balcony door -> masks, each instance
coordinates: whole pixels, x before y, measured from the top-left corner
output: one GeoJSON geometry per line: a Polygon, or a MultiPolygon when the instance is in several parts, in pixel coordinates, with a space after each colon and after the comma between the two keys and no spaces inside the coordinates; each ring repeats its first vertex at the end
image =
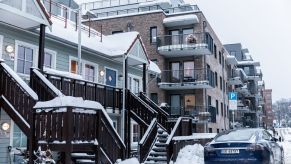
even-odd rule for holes
{"type": "Polygon", "coordinates": [[[171,70],[170,77],[171,82],[176,82],[174,83],[180,82],[180,63],[178,62],[174,62],[170,63],[171,70]]]}
{"type": "Polygon", "coordinates": [[[183,34],[183,44],[187,44],[188,42],[188,38],[190,34],[193,34],[193,29],[192,28],[190,29],[184,29],[182,30],[183,34]]]}
{"type": "Polygon", "coordinates": [[[184,74],[184,79],[182,79],[186,82],[191,82],[195,81],[194,68],[194,61],[185,61],[184,64],[184,72],[183,76],[184,74]]]}
{"type": "Polygon", "coordinates": [[[180,44],[179,39],[179,30],[172,30],[171,32],[170,30],[171,39],[170,37],[171,41],[171,45],[176,45],[180,44]]]}
{"type": "Polygon", "coordinates": [[[187,115],[191,115],[195,114],[194,111],[196,102],[195,97],[195,95],[191,94],[187,95],[184,96],[185,105],[184,114],[187,115]]]}
{"type": "Polygon", "coordinates": [[[180,95],[171,95],[170,100],[171,100],[170,105],[171,103],[171,115],[180,115],[181,104],[181,100],[180,95]]]}

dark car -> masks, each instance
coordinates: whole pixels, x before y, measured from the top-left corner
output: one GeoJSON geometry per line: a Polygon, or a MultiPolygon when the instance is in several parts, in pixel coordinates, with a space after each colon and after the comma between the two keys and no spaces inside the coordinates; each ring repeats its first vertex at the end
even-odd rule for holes
{"type": "Polygon", "coordinates": [[[219,134],[209,143],[204,147],[204,154],[205,164],[218,164],[222,163],[225,164],[229,163],[236,164],[271,164],[280,164],[284,163],[284,156],[283,149],[276,141],[269,132],[263,129],[255,128],[247,128],[245,129],[239,129],[227,131],[223,132],[219,134]]]}

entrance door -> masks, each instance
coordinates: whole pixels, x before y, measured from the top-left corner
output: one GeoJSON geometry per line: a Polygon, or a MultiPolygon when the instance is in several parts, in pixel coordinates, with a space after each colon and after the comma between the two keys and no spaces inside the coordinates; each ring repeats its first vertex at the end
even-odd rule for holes
{"type": "Polygon", "coordinates": [[[171,115],[180,115],[181,103],[180,95],[171,95],[171,115]]]}
{"type": "Polygon", "coordinates": [[[112,86],[116,87],[116,81],[117,83],[116,79],[116,75],[117,75],[116,71],[108,68],[106,68],[106,85],[112,86]]]}

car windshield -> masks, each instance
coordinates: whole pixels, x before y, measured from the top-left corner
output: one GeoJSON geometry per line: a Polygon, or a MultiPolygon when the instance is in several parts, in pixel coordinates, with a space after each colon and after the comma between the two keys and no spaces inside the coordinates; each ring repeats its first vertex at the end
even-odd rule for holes
{"type": "Polygon", "coordinates": [[[252,136],[254,136],[256,131],[258,131],[258,129],[242,129],[238,130],[230,131],[226,133],[224,133],[216,137],[215,140],[216,141],[220,142],[225,141],[246,141],[250,140],[252,136]]]}

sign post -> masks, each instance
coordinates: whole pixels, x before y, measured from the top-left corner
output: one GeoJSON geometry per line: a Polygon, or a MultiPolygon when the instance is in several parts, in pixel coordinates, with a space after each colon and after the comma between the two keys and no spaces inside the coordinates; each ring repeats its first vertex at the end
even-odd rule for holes
{"type": "Polygon", "coordinates": [[[235,116],[234,110],[237,110],[237,92],[229,92],[229,96],[228,94],[229,100],[229,110],[232,110],[233,122],[233,129],[234,127],[234,114],[235,116]]]}

